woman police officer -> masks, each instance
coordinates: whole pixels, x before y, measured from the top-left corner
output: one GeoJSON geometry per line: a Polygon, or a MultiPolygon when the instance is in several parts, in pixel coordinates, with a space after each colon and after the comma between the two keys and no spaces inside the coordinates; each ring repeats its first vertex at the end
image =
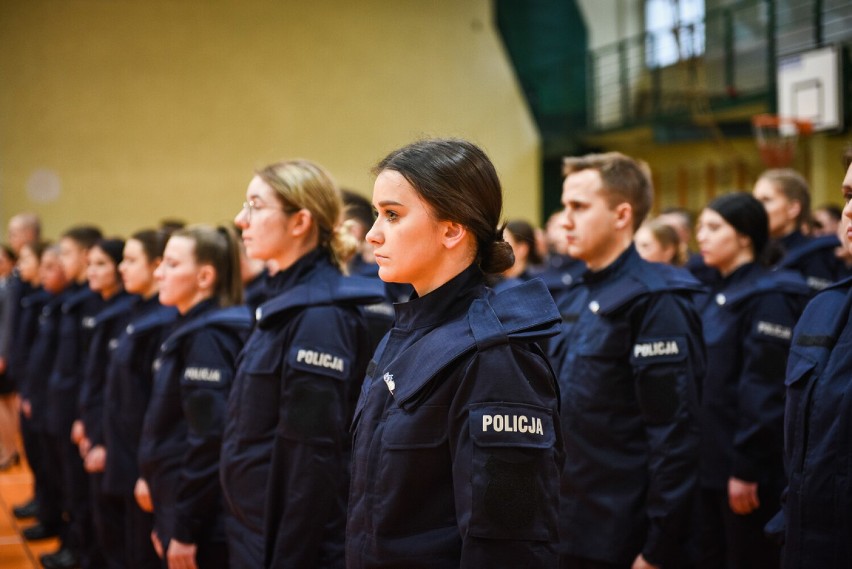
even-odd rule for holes
{"type": "Polygon", "coordinates": [[[416,293],[410,302],[395,304],[396,322],[379,346],[368,369],[354,418],[353,468],[347,527],[347,567],[354,568],[377,566],[433,567],[550,566],[556,565],[557,514],[562,448],[554,374],[536,341],[556,332],[559,315],[543,282],[535,279],[495,295],[485,284],[485,275],[501,272],[513,264],[512,251],[497,228],[502,206],[502,192],[494,167],[482,150],[467,141],[438,139],[416,142],[391,153],[378,164],[372,202],[379,215],[366,239],[374,246],[381,280],[412,284],[416,293]]]}

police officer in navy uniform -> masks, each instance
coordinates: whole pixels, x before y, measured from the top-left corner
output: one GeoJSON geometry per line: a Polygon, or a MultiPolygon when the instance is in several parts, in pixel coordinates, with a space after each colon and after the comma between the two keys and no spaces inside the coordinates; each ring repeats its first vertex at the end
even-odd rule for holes
{"type": "MultiPolygon", "coordinates": [[[[42,242],[31,242],[23,245],[20,250],[17,269],[23,290],[19,304],[18,323],[17,331],[11,340],[9,356],[7,360],[7,373],[15,381],[19,394],[24,390],[27,382],[27,369],[28,361],[38,330],[39,316],[45,303],[53,296],[41,286],[40,269],[40,258],[47,244],[42,242]]],[[[40,493],[39,484],[43,483],[41,457],[37,435],[34,431],[31,419],[24,411],[24,399],[21,395],[19,416],[21,437],[30,468],[34,475],[33,480],[34,485],[33,498],[30,502],[12,509],[16,518],[25,518],[34,517],[37,513],[37,501],[35,497],[40,493]]]]}
{"type": "Polygon", "coordinates": [[[814,294],[820,290],[849,275],[849,271],[835,254],[835,250],[841,245],[835,234],[813,238],[803,234],[802,229],[810,220],[810,195],[807,181],[797,172],[791,169],[772,169],[764,172],[756,183],[752,194],[765,206],[769,220],[769,232],[780,259],[775,259],[774,263],[778,268],[796,271],[802,275],[814,294]]]}
{"type": "MultiPolygon", "coordinates": [[[[808,305],[795,329],[786,372],[785,459],[789,479],[783,502],[784,538],[782,565],[785,569],[831,569],[848,567],[852,554],[852,516],[852,480],[849,476],[852,447],[850,422],[852,412],[852,280],[847,279],[824,290],[808,305]]],[[[852,216],[852,165],[847,160],[847,171],[842,188],[845,205],[841,222],[844,246],[851,250],[850,220],[852,216]]]]}
{"type": "Polygon", "coordinates": [[[162,306],[159,301],[158,286],[154,273],[162,259],[166,236],[163,231],[143,230],[135,233],[127,240],[119,267],[126,292],[139,295],[139,301],[132,306],[127,326],[121,331],[110,351],[106,373],[104,412],[104,444],[107,450],[102,487],[102,491],[119,502],[114,508],[111,522],[123,535],[122,567],[130,569],[153,569],[161,565],[151,542],[152,516],[138,507],[133,492],[139,473],[137,458],[144,417],[150,398],[153,379],[153,363],[167,331],[178,315],[174,306],[162,306]]]}
{"type": "Polygon", "coordinates": [[[63,517],[62,490],[61,477],[55,467],[55,440],[48,431],[47,418],[48,379],[57,353],[59,342],[58,330],[62,314],[61,309],[69,294],[67,281],[59,259],[59,246],[46,247],[41,256],[39,274],[42,285],[48,297],[44,299],[37,321],[37,327],[26,365],[24,380],[20,386],[22,414],[28,421],[34,437],[39,459],[31,463],[36,481],[37,523],[24,529],[22,533],[25,539],[37,540],[59,536],[64,537],[67,526],[63,517]]]}
{"type": "Polygon", "coordinates": [[[91,340],[84,370],[79,400],[79,417],[72,426],[72,439],[76,441],[89,479],[90,497],[96,540],[107,567],[123,567],[124,534],[117,518],[121,507],[112,496],[104,492],[102,486],[106,455],[104,436],[104,397],[106,374],[112,345],[129,318],[131,309],[137,298],[124,291],[118,269],[125,241],[113,238],[100,240],[89,250],[87,275],[89,288],[101,296],[105,305],[94,317],[91,340]]]}
{"type": "Polygon", "coordinates": [[[719,271],[722,277],[707,297],[701,308],[708,362],[701,403],[702,445],[701,482],[702,486],[703,558],[700,567],[722,567],[752,569],[778,567],[778,547],[763,535],[763,526],[776,511],[784,480],[782,458],[783,375],[793,327],[809,295],[807,286],[798,274],[784,271],[768,271],[760,262],[768,241],[768,219],[762,204],[748,193],[736,192],[716,198],[702,212],[698,225],[697,238],[705,263],[719,271]]]}
{"type": "Polygon", "coordinates": [[[258,171],[247,188],[245,205],[236,218],[249,258],[264,260],[278,271],[267,280],[269,299],[256,310],[257,325],[242,353],[229,402],[228,417],[222,453],[221,480],[231,518],[227,523],[232,568],[285,567],[342,567],[350,450],[349,426],[372,348],[363,307],[383,300],[383,286],[377,279],[345,277],[340,270],[358,243],[337,224],[343,207],[339,192],[327,172],[316,164],[302,159],[274,163],[258,171]]]}
{"type": "Polygon", "coordinates": [[[152,538],[165,567],[227,568],[228,560],[224,531],[224,511],[218,479],[219,457],[228,393],[232,384],[237,356],[252,324],[251,315],[243,305],[238,246],[232,231],[223,227],[195,226],[175,232],[168,240],[162,262],[155,272],[159,282],[160,302],[177,308],[181,315],[173,330],[163,343],[155,363],[154,384],[144,423],[139,453],[141,479],[135,491],[140,507],[154,513],[154,532],[152,538]]]}
{"type": "Polygon", "coordinates": [[[560,383],[562,427],[566,451],[560,499],[560,568],[620,568],[675,567],[686,561],[689,524],[696,502],[698,458],[697,384],[703,374],[704,358],[700,325],[691,300],[700,285],[685,271],[666,265],[648,263],[640,258],[631,239],[650,208],[653,195],[649,175],[636,161],[617,152],[565,159],[565,179],[562,198],[569,254],[584,261],[589,269],[557,301],[563,320],[562,332],[548,347],[560,383]]]}
{"type": "Polygon", "coordinates": [[[347,566],[353,569],[365,567],[556,567],[558,480],[563,456],[555,381],[546,357],[535,342],[555,332],[559,315],[543,283],[536,279],[496,295],[485,286],[485,275],[501,272],[512,264],[511,249],[497,230],[503,197],[494,167],[481,149],[464,140],[438,139],[416,142],[391,153],[377,165],[373,201],[379,216],[366,238],[373,245],[383,281],[412,283],[416,295],[408,302],[395,305],[396,323],[378,348],[368,369],[354,420],[354,456],[347,528],[347,566]]]}
{"type": "Polygon", "coordinates": [[[58,465],[61,474],[64,509],[69,519],[67,534],[63,538],[61,548],[54,553],[41,555],[42,564],[48,569],[73,567],[80,563],[84,568],[101,563],[100,552],[96,547],[88,481],[77,445],[72,439],[72,425],[78,414],[78,406],[85,365],[93,330],[94,317],[104,306],[104,300],[87,286],[87,252],[102,236],[98,228],[83,225],[70,228],[61,237],[59,243],[62,266],[70,283],[68,296],[62,307],[62,316],[59,326],[59,344],[54,364],[48,380],[48,430],[55,443],[54,463],[58,465]]]}

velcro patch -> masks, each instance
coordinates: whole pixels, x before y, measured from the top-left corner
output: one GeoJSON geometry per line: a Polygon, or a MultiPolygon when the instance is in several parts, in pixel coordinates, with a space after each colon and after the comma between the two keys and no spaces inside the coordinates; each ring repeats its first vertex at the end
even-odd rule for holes
{"type": "Polygon", "coordinates": [[[223,370],[217,368],[197,367],[187,367],[184,372],[184,380],[208,383],[221,383],[226,374],[223,370]]]}
{"type": "Polygon", "coordinates": [[[322,349],[315,349],[295,346],[290,350],[288,358],[288,363],[291,367],[305,371],[342,379],[346,377],[350,367],[350,358],[322,349]]]}
{"type": "Polygon", "coordinates": [[[833,337],[826,335],[814,335],[802,334],[797,338],[796,345],[807,347],[820,347],[829,348],[833,347],[835,341],[833,337]]]}
{"type": "Polygon", "coordinates": [[[758,321],[755,326],[755,330],[758,335],[789,341],[792,337],[792,328],[775,323],[763,321],[758,321]]]}
{"type": "Polygon", "coordinates": [[[549,448],[554,444],[555,438],[553,419],[548,409],[526,404],[492,403],[484,403],[471,406],[469,413],[469,425],[471,436],[476,444],[483,447],[506,447],[549,448]]]}
{"type": "Polygon", "coordinates": [[[632,347],[630,358],[632,364],[643,364],[660,363],[680,361],[686,358],[687,354],[687,345],[684,337],[670,337],[666,338],[641,339],[632,347]]]}

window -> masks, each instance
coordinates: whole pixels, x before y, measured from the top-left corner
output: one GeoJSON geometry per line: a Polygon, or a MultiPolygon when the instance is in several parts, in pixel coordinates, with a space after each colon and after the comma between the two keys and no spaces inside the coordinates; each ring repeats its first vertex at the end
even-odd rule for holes
{"type": "Polygon", "coordinates": [[[705,9],[704,0],[645,0],[646,64],[650,67],[661,67],[671,65],[679,61],[702,55],[705,48],[705,28],[704,23],[705,9]]]}

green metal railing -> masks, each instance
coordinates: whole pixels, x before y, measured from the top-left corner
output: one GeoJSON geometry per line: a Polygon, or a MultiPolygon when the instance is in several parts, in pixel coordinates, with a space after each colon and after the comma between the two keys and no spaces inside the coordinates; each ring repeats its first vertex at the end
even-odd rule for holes
{"type": "Polygon", "coordinates": [[[679,40],[680,60],[670,65],[655,66],[654,50],[659,48],[656,33],[645,33],[589,52],[587,91],[589,129],[597,132],[646,124],[654,120],[711,112],[748,102],[765,101],[769,109],[774,110],[776,57],[829,44],[852,40],[852,4],[847,0],[745,0],[736,4],[707,12],[703,21],[682,26],[672,31],[679,40]],[[696,54],[699,35],[704,34],[703,53],[696,54]]]}

